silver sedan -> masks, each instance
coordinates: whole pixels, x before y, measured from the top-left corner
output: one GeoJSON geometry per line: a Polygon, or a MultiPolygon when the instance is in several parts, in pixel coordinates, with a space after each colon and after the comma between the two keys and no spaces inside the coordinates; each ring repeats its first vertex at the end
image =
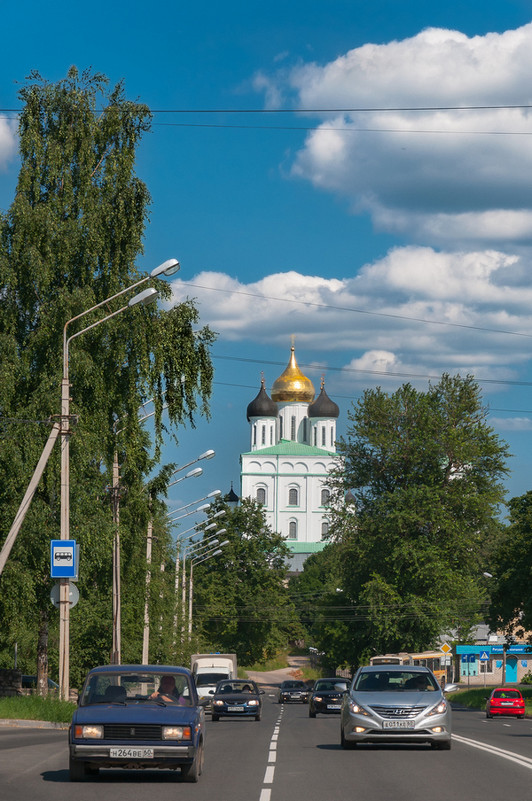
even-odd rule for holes
{"type": "Polygon", "coordinates": [[[344,696],[341,713],[341,746],[346,749],[353,748],[359,743],[391,743],[395,742],[430,743],[433,748],[447,750],[451,748],[451,708],[443,693],[456,690],[455,685],[447,685],[443,691],[429,668],[387,664],[359,668],[344,696]]]}

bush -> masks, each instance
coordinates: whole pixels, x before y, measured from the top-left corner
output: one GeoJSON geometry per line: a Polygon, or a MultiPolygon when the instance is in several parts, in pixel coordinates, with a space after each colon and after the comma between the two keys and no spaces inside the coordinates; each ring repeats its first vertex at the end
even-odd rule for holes
{"type": "Polygon", "coordinates": [[[523,684],[528,685],[532,685],[532,672],[530,671],[529,671],[522,677],[520,683],[523,684]]]}

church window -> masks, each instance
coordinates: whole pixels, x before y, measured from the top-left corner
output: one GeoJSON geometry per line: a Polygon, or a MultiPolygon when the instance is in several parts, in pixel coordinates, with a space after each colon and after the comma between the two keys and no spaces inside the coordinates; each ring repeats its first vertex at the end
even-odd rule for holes
{"type": "Polygon", "coordinates": [[[326,538],[329,532],[329,525],[328,521],[323,521],[321,525],[321,535],[322,539],[326,538]]]}
{"type": "Polygon", "coordinates": [[[327,489],[322,489],[321,492],[321,504],[322,506],[326,506],[329,502],[330,496],[330,491],[327,489]]]}
{"type": "Polygon", "coordinates": [[[313,441],[314,446],[317,446],[317,429],[315,426],[314,431],[314,443],[313,441]]]}
{"type": "Polygon", "coordinates": [[[293,442],[296,438],[296,417],[292,415],[291,420],[291,439],[293,442]]]}
{"type": "Polygon", "coordinates": [[[325,425],[322,429],[321,434],[322,432],[321,442],[322,440],[322,446],[325,447],[326,445],[326,430],[325,425]]]}
{"type": "Polygon", "coordinates": [[[297,521],[293,520],[292,519],[289,523],[288,539],[293,540],[297,540],[297,521]]]}
{"type": "Polygon", "coordinates": [[[253,445],[256,446],[257,442],[257,434],[256,425],[254,425],[253,428],[253,445]]]}
{"type": "Polygon", "coordinates": [[[333,429],[331,426],[330,435],[330,447],[333,448],[334,446],[334,436],[333,429]]]}
{"type": "Polygon", "coordinates": [[[279,419],[279,434],[281,440],[283,437],[283,418],[282,415],[279,419]]]}
{"type": "Polygon", "coordinates": [[[266,491],[264,488],[260,487],[257,489],[256,496],[257,502],[263,504],[261,505],[266,505],[266,491]]]}
{"type": "Polygon", "coordinates": [[[263,425],[261,428],[261,444],[264,445],[266,444],[266,427],[263,425]]]}
{"type": "Polygon", "coordinates": [[[289,489],[288,500],[288,505],[293,506],[297,506],[298,504],[298,489],[296,488],[291,488],[289,489]]]}

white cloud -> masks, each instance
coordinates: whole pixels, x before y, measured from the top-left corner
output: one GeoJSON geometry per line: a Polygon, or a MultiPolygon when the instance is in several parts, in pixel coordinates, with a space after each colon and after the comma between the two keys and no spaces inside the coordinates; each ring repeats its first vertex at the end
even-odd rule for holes
{"type": "Polygon", "coordinates": [[[532,430],[532,419],[525,417],[504,418],[490,417],[489,424],[499,431],[506,431],[510,432],[517,431],[528,431],[532,430]]]}
{"type": "Polygon", "coordinates": [[[445,107],[524,105],[532,102],[532,23],[512,31],[469,37],[457,31],[430,28],[411,38],[382,45],[366,44],[322,66],[311,62],[265,79],[269,99],[293,92],[295,106],[302,109],[322,108],[435,108],[440,110],[313,114],[322,118],[317,130],[310,133],[292,165],[292,175],[310,181],[315,186],[346,198],[354,212],[370,212],[377,227],[431,244],[458,243],[504,247],[510,241],[530,242],[532,211],[532,142],[530,109],[503,108],[451,111],[445,107]]]}
{"type": "Polygon", "coordinates": [[[437,376],[446,371],[458,371],[496,380],[514,380],[520,368],[530,360],[532,323],[529,311],[532,304],[532,287],[528,276],[530,265],[523,258],[492,251],[439,253],[429,247],[409,247],[392,249],[383,259],[366,265],[352,278],[334,279],[303,275],[294,271],[272,274],[254,283],[244,284],[222,273],[204,272],[187,282],[177,278],[173,283],[173,304],[191,296],[197,299],[201,320],[219,333],[221,341],[243,341],[283,346],[294,333],[299,345],[321,354],[331,363],[390,374],[427,375],[437,376]],[[505,281],[509,271],[514,274],[513,282],[505,281]]]}
{"type": "Polygon", "coordinates": [[[0,118],[0,170],[4,170],[16,152],[17,146],[16,123],[13,121],[6,119],[0,118]]]}

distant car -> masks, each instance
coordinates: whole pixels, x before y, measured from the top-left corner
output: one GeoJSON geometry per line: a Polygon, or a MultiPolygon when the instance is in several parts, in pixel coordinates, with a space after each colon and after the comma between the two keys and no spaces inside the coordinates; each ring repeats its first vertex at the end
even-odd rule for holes
{"type": "Polygon", "coordinates": [[[92,668],[85,681],[69,729],[70,781],[81,781],[88,776],[97,775],[100,768],[180,769],[182,780],[195,783],[202,771],[205,739],[205,710],[199,701],[193,677],[187,668],[155,665],[111,665],[92,668]]]}
{"type": "Polygon", "coordinates": [[[391,664],[362,667],[358,669],[344,698],[342,703],[340,742],[344,749],[354,748],[360,743],[429,743],[433,749],[447,750],[451,749],[451,708],[443,693],[456,690],[456,685],[447,685],[443,691],[435,676],[428,668],[391,664]]]}
{"type": "Polygon", "coordinates": [[[519,689],[502,687],[494,689],[487,700],[486,707],[486,717],[491,718],[495,716],[513,716],[521,719],[525,717],[525,701],[519,689]]]}
{"type": "Polygon", "coordinates": [[[303,681],[297,680],[286,680],[281,683],[278,698],[278,703],[293,702],[308,703],[309,691],[307,686],[303,681]]]}
{"type": "MultiPolygon", "coordinates": [[[[21,684],[22,688],[27,689],[37,689],[37,675],[21,675],[21,684]]],[[[49,678],[47,680],[48,690],[59,690],[59,686],[56,682],[49,678]]]]}
{"type": "Polygon", "coordinates": [[[253,717],[256,721],[260,721],[262,713],[262,701],[261,696],[265,692],[259,689],[256,683],[250,680],[223,680],[217,684],[215,690],[211,691],[212,701],[212,721],[218,721],[220,717],[253,717]]]}
{"type": "Polygon", "coordinates": [[[347,681],[339,677],[317,679],[309,696],[309,718],[315,718],[317,713],[331,714],[340,714],[344,694],[347,690],[347,681]]]}

